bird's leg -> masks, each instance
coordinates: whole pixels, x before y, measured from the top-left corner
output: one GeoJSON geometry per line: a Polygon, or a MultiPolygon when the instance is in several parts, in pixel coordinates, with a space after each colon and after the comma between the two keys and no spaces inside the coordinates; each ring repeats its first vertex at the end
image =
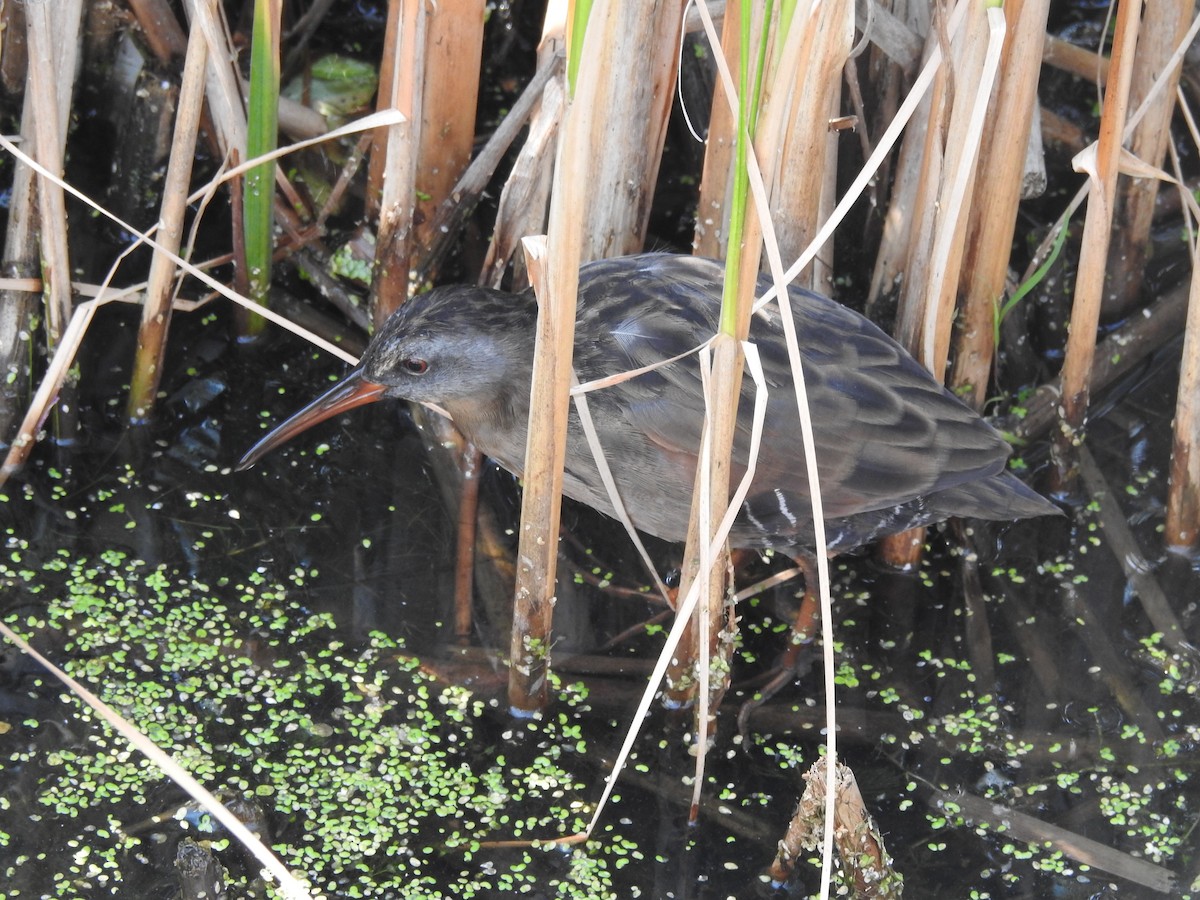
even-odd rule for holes
{"type": "Polygon", "coordinates": [[[802,551],[794,558],[804,580],[804,590],[800,605],[792,624],[788,647],[781,656],[772,677],[755,695],[741,706],[738,716],[738,732],[745,737],[748,733],[749,718],[753,711],[768,701],[780,690],[797,677],[808,660],[808,652],[820,627],[820,605],[817,569],[817,561],[814,555],[806,551],[802,551]]]}
{"type": "Polygon", "coordinates": [[[461,457],[463,481],[459,501],[456,556],[455,591],[455,640],[460,646],[468,644],[472,635],[473,613],[473,582],[480,478],[483,456],[470,440],[464,442],[461,457]]]}
{"type": "Polygon", "coordinates": [[[915,571],[920,565],[924,550],[926,530],[923,526],[905,531],[884,536],[877,543],[877,551],[883,562],[891,568],[901,571],[915,571]]]}

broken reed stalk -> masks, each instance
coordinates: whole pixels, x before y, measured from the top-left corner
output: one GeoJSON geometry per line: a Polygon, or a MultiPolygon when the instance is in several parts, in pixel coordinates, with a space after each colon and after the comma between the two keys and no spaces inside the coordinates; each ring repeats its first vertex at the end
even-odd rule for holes
{"type": "Polygon", "coordinates": [[[982,410],[990,379],[995,351],[993,336],[997,305],[1004,293],[1021,192],[1026,152],[1038,101],[1037,94],[1049,0],[1008,0],[1004,8],[1009,34],[979,158],[976,195],[971,208],[960,286],[963,295],[961,320],[950,382],[958,395],[976,409],[982,410]]]}
{"type": "Polygon", "coordinates": [[[1109,79],[1104,94],[1099,135],[1094,154],[1083,164],[1091,183],[1062,375],[1063,387],[1061,420],[1051,446],[1052,476],[1059,491],[1072,489],[1078,474],[1074,451],[1081,437],[1089,400],[1089,385],[1104,286],[1117,177],[1142,5],[1141,0],[1119,0],[1113,39],[1109,79]]]}
{"type": "Polygon", "coordinates": [[[555,70],[538,99],[525,139],[501,191],[493,233],[478,282],[498,289],[511,260],[512,264],[512,290],[519,290],[527,284],[523,256],[515,252],[523,236],[543,231],[548,208],[555,151],[566,98],[565,66],[561,62],[565,44],[565,16],[567,12],[565,0],[552,0],[547,5],[537,56],[539,72],[553,65],[555,70]]]}
{"type": "MultiPolygon", "coordinates": [[[[1118,183],[1114,217],[1121,224],[1113,236],[1113,245],[1108,257],[1107,288],[1102,302],[1103,314],[1107,320],[1123,318],[1139,305],[1149,252],[1150,234],[1159,184],[1157,178],[1125,178],[1118,183]]],[[[1140,107],[1187,31],[1195,12],[1194,3],[1167,0],[1149,5],[1140,29],[1132,76],[1129,101],[1131,108],[1140,107]]],[[[1171,140],[1171,121],[1176,107],[1176,89],[1183,68],[1180,62],[1171,68],[1165,89],[1159,91],[1128,142],[1130,152],[1141,161],[1155,167],[1161,167],[1171,140]]]]}
{"type": "Polygon", "coordinates": [[[578,106],[569,105],[555,175],[555,195],[551,207],[550,235],[560,259],[542,260],[543,249],[532,240],[526,241],[527,265],[539,304],[530,405],[530,423],[526,451],[511,642],[508,699],[513,714],[531,715],[545,706],[548,694],[552,616],[555,592],[562,481],[565,459],[569,401],[583,219],[570,215],[577,212],[587,180],[582,177],[595,122],[588,114],[590,94],[586,89],[578,106]],[[579,187],[565,185],[569,178],[579,187]]]}
{"type": "MultiPolygon", "coordinates": [[[[868,812],[852,771],[846,766],[837,763],[835,767],[836,797],[834,827],[835,844],[854,897],[888,900],[902,896],[903,879],[892,867],[892,861],[885,848],[881,831],[868,812]]],[[[805,790],[767,874],[775,885],[787,882],[802,851],[818,846],[824,819],[823,802],[828,774],[827,759],[823,757],[815,762],[804,775],[805,790]]]]}
{"type": "MultiPolygon", "coordinates": [[[[207,54],[207,45],[199,29],[192,28],[189,36],[182,78],[174,132],[163,192],[159,221],[158,242],[173,254],[179,251],[202,108],[207,54]]],[[[134,423],[144,422],[153,407],[159,384],[169,326],[176,269],[170,255],[156,251],[151,262],[146,299],[143,306],[126,415],[134,423]]]]}

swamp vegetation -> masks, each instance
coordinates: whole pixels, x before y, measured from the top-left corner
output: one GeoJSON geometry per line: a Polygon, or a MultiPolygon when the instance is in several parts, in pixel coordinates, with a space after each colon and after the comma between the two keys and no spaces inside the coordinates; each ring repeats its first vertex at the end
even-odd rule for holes
{"type": "MultiPolygon", "coordinates": [[[[521,238],[578,224],[583,258],[658,249],[726,256],[733,127],[711,45],[694,10],[598,1],[586,30],[555,3],[67,1],[0,5],[0,134],[6,242],[0,309],[3,362],[0,619],[13,636],[0,657],[0,897],[808,897],[821,892],[820,801],[791,873],[771,865],[825,743],[824,653],[831,653],[838,751],[883,842],[866,861],[834,855],[834,892],[871,896],[1002,898],[1184,897],[1200,895],[1198,585],[1195,551],[1197,322],[1194,3],[1005,2],[1000,45],[984,3],[883,2],[855,3],[783,4],[766,25],[765,74],[760,123],[780,128],[764,178],[783,265],[799,257],[866,165],[932,55],[945,56],[910,124],[799,278],[891,327],[1014,440],[1014,470],[1063,504],[1063,519],[931,529],[902,570],[896,547],[831,561],[832,641],[795,646],[796,581],[774,583],[738,602],[736,643],[693,814],[695,714],[654,703],[589,840],[555,843],[588,827],[672,618],[619,527],[591,510],[564,504],[552,631],[517,637],[549,658],[540,713],[509,716],[518,485],[490,463],[472,459],[435,417],[384,403],[328,423],[245,473],[231,467],[262,432],[345,372],[371,327],[413,290],[444,282],[525,283],[521,238]],[[216,817],[15,640],[59,666],[212,792],[297,880],[282,884],[216,817]],[[253,158],[245,125],[271,107],[243,100],[255,51],[279,62],[279,143],[319,139],[246,187],[226,174],[253,158]],[[595,157],[579,172],[559,146],[585,95],[605,138],[571,139],[595,157]],[[479,489],[475,561],[463,564],[459,496],[479,489]],[[262,294],[270,322],[217,293],[262,294]],[[282,316],[323,344],[278,328],[282,316]],[[1140,114],[1122,156],[1121,128],[1140,114]]],[[[761,557],[738,573],[738,588],[780,576],[791,562],[761,557]]],[[[649,542],[657,573],[681,567],[681,548],[649,542]]],[[[711,9],[731,36],[739,5],[711,9]]]]}

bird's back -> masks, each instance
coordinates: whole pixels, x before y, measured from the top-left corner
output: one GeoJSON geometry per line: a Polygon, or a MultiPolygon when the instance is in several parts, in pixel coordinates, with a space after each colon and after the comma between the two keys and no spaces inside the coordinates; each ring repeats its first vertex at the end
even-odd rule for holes
{"type": "MultiPolygon", "coordinates": [[[[862,316],[825,297],[793,288],[790,294],[814,428],[816,452],[831,546],[846,549],[887,533],[957,515],[1005,519],[1053,512],[1055,508],[1003,470],[1010,448],[993,428],[946,390],[898,344],[862,316]]],[[[718,262],[688,256],[646,255],[594,262],[581,269],[575,367],[584,382],[669,359],[706,341],[716,329],[724,267],[718,262]]],[[[683,538],[704,410],[698,360],[694,355],[590,396],[622,493],[636,525],[671,540],[683,538]],[[684,484],[680,499],[646,504],[646,485],[684,484]]],[[[732,538],[736,545],[789,548],[812,544],[811,512],[795,395],[778,309],[772,304],[753,317],[750,337],[758,346],[770,392],[766,421],[754,483],[732,538]]],[[[611,508],[579,437],[571,442],[583,455],[567,478],[577,497],[609,512],[611,508]]],[[[748,462],[750,417],[756,388],[745,378],[734,451],[735,477],[740,478],[748,462]]],[[[764,278],[759,285],[760,294],[770,286],[764,278]]]]}

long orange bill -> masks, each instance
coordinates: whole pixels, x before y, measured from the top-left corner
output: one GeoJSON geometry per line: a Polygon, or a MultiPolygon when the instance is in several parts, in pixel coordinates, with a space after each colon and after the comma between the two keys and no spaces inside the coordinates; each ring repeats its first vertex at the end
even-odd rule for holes
{"type": "Polygon", "coordinates": [[[320,422],[338,414],[381,399],[386,387],[365,379],[360,371],[355,371],[307,406],[293,415],[261,439],[239,461],[235,469],[242,470],[251,466],[268,453],[285,443],[297,434],[320,422]]]}

